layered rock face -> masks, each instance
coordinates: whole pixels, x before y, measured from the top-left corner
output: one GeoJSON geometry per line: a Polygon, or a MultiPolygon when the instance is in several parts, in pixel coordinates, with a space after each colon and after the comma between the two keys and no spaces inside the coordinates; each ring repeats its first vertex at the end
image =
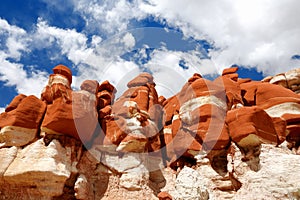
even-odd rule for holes
{"type": "Polygon", "coordinates": [[[262,80],[264,82],[270,82],[268,83],[279,85],[289,89],[293,91],[298,94],[300,93],[300,80],[299,82],[300,74],[300,70],[298,69],[294,69],[287,72],[275,75],[276,76],[269,76],[262,80]]]}
{"type": "Polygon", "coordinates": [[[119,152],[143,152],[156,150],[160,148],[159,134],[158,125],[161,111],[158,103],[158,97],[153,80],[153,77],[149,74],[143,73],[128,83],[127,85],[129,89],[112,105],[110,115],[105,115],[102,125],[105,135],[103,145],[109,149],[115,149],[119,152]]]}
{"type": "Polygon", "coordinates": [[[47,85],[42,92],[40,100],[34,96],[17,95],[0,116],[0,199],[187,199],[300,199],[300,187],[297,175],[300,170],[299,156],[300,152],[300,122],[299,69],[257,81],[239,78],[236,67],[225,69],[221,76],[212,81],[204,78],[199,74],[194,74],[177,94],[167,99],[157,94],[153,77],[148,73],[142,73],[127,84],[128,88],[119,98],[115,99],[116,88],[106,80],[100,84],[95,80],[87,80],[82,83],[79,91],[72,91],[72,71],[65,66],[59,65],[54,68],[47,85]]]}

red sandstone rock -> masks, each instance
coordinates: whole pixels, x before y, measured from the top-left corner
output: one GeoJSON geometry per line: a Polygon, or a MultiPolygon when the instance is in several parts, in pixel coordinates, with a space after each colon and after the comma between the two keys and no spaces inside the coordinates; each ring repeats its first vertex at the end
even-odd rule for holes
{"type": "Polygon", "coordinates": [[[151,75],[148,73],[142,73],[128,83],[127,85],[129,88],[132,87],[139,86],[143,86],[147,84],[154,84],[153,79],[152,75],[151,75]]]}
{"type": "Polygon", "coordinates": [[[277,132],[274,126],[272,118],[263,110],[258,107],[255,106],[251,107],[244,107],[237,109],[228,111],[227,114],[226,121],[229,127],[231,137],[233,141],[242,146],[249,145],[257,145],[265,141],[268,143],[272,143],[276,144],[278,140],[277,132]]]}
{"type": "Polygon", "coordinates": [[[232,68],[227,68],[223,70],[222,75],[222,76],[230,74],[234,74],[238,71],[238,67],[230,67],[232,68]]]}
{"type": "Polygon", "coordinates": [[[67,67],[63,65],[57,65],[57,66],[53,68],[54,75],[55,74],[60,74],[64,76],[68,79],[70,85],[72,82],[72,71],[67,67]]]}
{"type": "Polygon", "coordinates": [[[143,73],[128,83],[129,89],[123,93],[117,101],[112,105],[111,116],[104,117],[102,124],[103,124],[102,128],[105,130],[106,136],[103,142],[104,146],[115,145],[117,151],[132,152],[143,152],[147,150],[146,147],[151,149],[151,151],[159,150],[156,147],[160,147],[159,133],[157,125],[160,115],[161,117],[158,101],[158,97],[154,87],[153,78],[150,74],[143,73]]]}
{"type": "Polygon", "coordinates": [[[61,65],[59,65],[53,68],[54,75],[52,73],[49,77],[48,85],[45,87],[41,95],[41,99],[47,103],[48,104],[50,104],[57,98],[63,97],[65,101],[71,101],[72,97],[71,96],[72,91],[71,87],[72,79],[72,74],[70,69],[65,66],[61,65]]]}
{"type": "Polygon", "coordinates": [[[15,97],[14,98],[7,107],[6,106],[5,112],[8,112],[13,110],[17,108],[21,101],[25,98],[26,98],[26,95],[22,94],[20,94],[15,97]]]}
{"type": "Polygon", "coordinates": [[[66,101],[63,96],[54,99],[53,103],[48,105],[46,114],[42,124],[42,130],[47,134],[58,134],[67,135],[79,139],[84,143],[88,142],[91,139],[98,124],[97,104],[97,100],[95,94],[98,88],[98,82],[94,81],[84,81],[80,88],[87,90],[83,90],[71,93],[72,95],[71,101],[66,101]]]}
{"type": "Polygon", "coordinates": [[[0,115],[0,147],[19,146],[23,146],[28,144],[34,141],[40,131],[39,127],[44,115],[46,108],[46,104],[34,96],[30,96],[26,97],[23,95],[18,95],[12,102],[8,108],[8,112],[5,112],[0,115]]]}
{"type": "Polygon", "coordinates": [[[261,143],[268,143],[279,144],[282,140],[283,135],[276,131],[282,131],[284,132],[286,124],[281,122],[277,122],[275,128],[274,121],[265,111],[260,108],[256,106],[250,107],[244,107],[237,109],[232,110],[227,112],[227,116],[226,121],[228,125],[231,138],[237,145],[241,151],[244,156],[243,161],[246,161],[252,170],[257,171],[259,170],[259,157],[260,153],[261,143]]]}
{"type": "Polygon", "coordinates": [[[13,100],[9,106],[9,108],[11,108],[16,107],[13,109],[7,109],[10,111],[6,112],[5,112],[0,115],[0,128],[2,128],[6,126],[14,126],[31,129],[36,129],[37,133],[39,129],[39,124],[40,124],[45,112],[46,108],[46,104],[34,96],[32,95],[25,97],[23,95],[19,95],[13,100]]]}
{"type": "Polygon", "coordinates": [[[171,195],[166,192],[160,192],[158,195],[159,200],[172,200],[173,199],[171,195]]]}
{"type": "MultiPolygon", "coordinates": [[[[200,74],[194,74],[182,88],[180,92],[171,98],[158,97],[152,75],[144,72],[128,83],[128,90],[114,103],[115,88],[107,80],[101,84],[94,80],[83,81],[80,91],[75,92],[71,91],[72,74],[69,68],[59,64],[53,70],[54,74],[50,75],[48,84],[42,94],[42,98],[48,105],[46,114],[41,129],[47,134],[64,134],[82,140],[84,143],[90,141],[98,125],[99,119],[105,135],[97,144],[102,144],[104,148],[125,152],[158,152],[162,143],[166,145],[167,155],[172,164],[182,158],[187,161],[191,159],[201,151],[206,151],[212,167],[221,175],[225,175],[227,171],[227,154],[231,141],[235,142],[244,155],[243,160],[248,162],[258,158],[260,151],[260,143],[266,143],[281,144],[285,139],[296,147],[300,146],[300,97],[292,91],[300,89],[297,70],[266,79],[262,82],[238,78],[237,68],[224,69],[222,76],[213,81],[206,80],[200,74]],[[159,132],[163,125],[163,138],[159,138],[159,132]],[[163,105],[164,114],[161,113],[163,105]]],[[[45,103],[32,96],[18,95],[0,116],[0,127],[15,126],[38,130],[46,108],[45,103]]]]}
{"type": "Polygon", "coordinates": [[[96,94],[97,93],[99,88],[99,84],[98,81],[94,80],[85,80],[81,85],[80,87],[82,91],[83,90],[84,90],[89,92],[93,94],[96,94]]]}
{"type": "Polygon", "coordinates": [[[237,67],[233,68],[225,69],[222,76],[215,79],[213,83],[218,84],[222,86],[226,92],[227,104],[228,110],[234,109],[239,107],[243,106],[243,102],[242,95],[241,91],[240,84],[238,81],[238,74],[234,73],[239,69],[237,67]]]}
{"type": "Polygon", "coordinates": [[[98,91],[96,96],[98,101],[97,108],[99,112],[99,119],[100,121],[107,115],[111,114],[111,110],[112,110],[111,106],[114,102],[114,101],[116,90],[113,85],[110,84],[109,81],[105,81],[99,86],[98,91]]]}
{"type": "MultiPolygon", "coordinates": [[[[257,82],[251,81],[253,82],[249,82],[241,84],[242,92],[244,94],[243,98],[247,105],[256,105],[261,108],[265,110],[270,117],[274,118],[279,117],[286,121],[287,125],[287,132],[277,128],[277,131],[284,131],[276,133],[281,136],[279,138],[279,143],[283,142],[283,138],[289,135],[290,129],[290,125],[295,125],[300,124],[300,100],[299,95],[284,87],[263,82],[257,82]]],[[[293,141],[289,140],[294,143],[299,143],[300,141],[293,141]]],[[[292,138],[298,138],[297,136],[292,138]]],[[[292,129],[295,130],[295,128],[292,129]]]]}
{"type": "MultiPolygon", "coordinates": [[[[227,107],[225,98],[226,92],[221,78],[219,83],[218,81],[214,82],[204,79],[198,74],[193,75],[178,94],[168,99],[164,103],[164,108],[165,112],[164,119],[165,126],[164,131],[164,139],[167,146],[167,154],[172,163],[180,157],[192,158],[202,150],[210,151],[213,150],[218,151],[229,148],[230,140],[225,122],[225,118],[227,107]]],[[[214,156],[210,158],[213,160],[214,156]]]]}

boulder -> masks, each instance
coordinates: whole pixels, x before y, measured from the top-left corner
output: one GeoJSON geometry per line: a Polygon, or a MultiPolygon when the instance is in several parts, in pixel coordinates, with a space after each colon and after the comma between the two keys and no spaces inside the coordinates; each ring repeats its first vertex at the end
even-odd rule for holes
{"type": "MultiPolygon", "coordinates": [[[[248,105],[255,105],[265,110],[267,114],[273,118],[280,118],[286,122],[286,130],[282,128],[281,132],[277,132],[278,136],[281,135],[280,144],[283,140],[287,136],[288,142],[293,144],[292,146],[298,147],[300,144],[299,137],[300,139],[298,126],[300,122],[300,99],[299,95],[288,89],[284,87],[278,85],[262,82],[251,81],[241,84],[244,101],[248,105]]],[[[279,131],[280,129],[276,130],[279,131]]]]}
{"type": "Polygon", "coordinates": [[[42,196],[56,196],[62,194],[65,182],[69,177],[71,173],[71,153],[66,151],[68,149],[63,148],[57,140],[53,140],[48,146],[45,146],[42,138],[20,150],[15,158],[6,170],[3,176],[6,184],[22,187],[26,187],[29,191],[31,188],[35,188],[34,192],[42,196]]]}
{"type": "Polygon", "coordinates": [[[164,101],[164,141],[166,145],[167,154],[173,166],[172,162],[178,162],[182,157],[193,158],[201,151],[223,150],[229,148],[230,140],[225,121],[225,117],[227,109],[224,86],[220,78],[220,82],[214,82],[204,79],[198,74],[194,74],[183,87],[178,94],[164,101]]]}
{"type": "Polygon", "coordinates": [[[18,95],[10,104],[6,112],[2,113],[0,116],[0,147],[11,146],[23,146],[33,141],[38,135],[40,130],[39,129],[40,124],[43,118],[44,114],[46,110],[46,104],[33,95],[26,97],[23,95],[18,95]]]}
{"type": "Polygon", "coordinates": [[[239,148],[244,156],[242,161],[246,161],[249,165],[251,169],[256,171],[259,170],[259,158],[261,145],[262,143],[279,144],[279,134],[277,134],[277,130],[285,130],[285,123],[278,123],[277,126],[283,126],[280,128],[275,129],[274,123],[271,117],[262,109],[253,105],[252,107],[244,107],[228,111],[226,119],[226,123],[228,124],[231,140],[236,143],[239,148]]]}

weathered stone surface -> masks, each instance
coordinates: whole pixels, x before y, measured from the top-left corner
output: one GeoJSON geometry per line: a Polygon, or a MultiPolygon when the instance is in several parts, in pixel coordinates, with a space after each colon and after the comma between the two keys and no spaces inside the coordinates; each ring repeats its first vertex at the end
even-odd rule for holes
{"type": "MultiPolygon", "coordinates": [[[[300,171],[300,165],[299,156],[291,154],[291,152],[286,149],[282,148],[277,148],[270,145],[262,145],[260,160],[261,158],[261,167],[259,171],[255,172],[248,170],[246,166],[242,163],[237,160],[235,162],[235,171],[239,179],[243,184],[240,190],[238,190],[233,199],[299,199],[296,195],[300,188],[299,179],[299,173],[294,173],[300,171]]],[[[237,159],[241,155],[236,155],[237,159]]]]}
{"type": "Polygon", "coordinates": [[[55,66],[53,69],[54,74],[60,74],[66,77],[69,82],[70,85],[72,82],[72,71],[67,67],[63,65],[59,64],[60,65],[55,66]]]}
{"type": "Polygon", "coordinates": [[[230,135],[233,141],[237,143],[241,146],[249,146],[253,145],[255,146],[265,142],[270,143],[277,144],[278,140],[277,134],[273,122],[272,118],[262,109],[258,107],[252,106],[254,107],[244,107],[237,109],[228,111],[226,119],[230,132],[230,135]]]}
{"type": "Polygon", "coordinates": [[[5,112],[8,112],[13,110],[16,109],[23,99],[26,98],[26,95],[22,94],[20,94],[15,97],[14,98],[10,103],[5,109],[5,112]]]}
{"type": "MultiPolygon", "coordinates": [[[[199,74],[194,74],[184,86],[178,94],[168,99],[164,103],[164,138],[168,156],[175,165],[178,165],[176,160],[181,157],[193,158],[196,155],[203,150],[217,150],[228,149],[230,140],[225,121],[225,117],[227,109],[226,95],[222,78],[216,82],[212,82],[203,78],[199,74]]],[[[224,79],[228,79],[225,76],[224,79]]]]}
{"type": "Polygon", "coordinates": [[[270,116],[263,110],[255,106],[251,107],[245,107],[229,111],[228,110],[226,121],[228,125],[230,131],[230,135],[233,142],[235,142],[240,149],[244,156],[242,160],[247,162],[252,170],[258,171],[260,166],[259,163],[260,148],[262,143],[268,143],[276,145],[276,144],[280,144],[280,140],[276,130],[281,130],[279,131],[285,130],[286,125],[285,123],[277,124],[277,129],[274,127],[274,122],[270,116]],[[278,128],[280,124],[282,127],[278,128]]]}
{"type": "MultiPolygon", "coordinates": [[[[276,133],[281,136],[280,140],[282,143],[285,136],[292,145],[292,147],[298,148],[300,144],[299,135],[299,131],[298,127],[300,119],[300,100],[299,95],[288,89],[278,85],[268,84],[270,83],[252,82],[252,81],[241,84],[242,91],[245,95],[243,97],[247,105],[256,105],[261,108],[265,110],[270,117],[275,118],[281,117],[286,123],[286,132],[283,128],[281,132],[276,133]]],[[[276,130],[280,131],[280,129],[276,130]]]]}
{"type": "Polygon", "coordinates": [[[5,112],[0,115],[0,147],[13,146],[23,146],[33,141],[37,136],[39,132],[39,126],[43,118],[46,108],[46,104],[34,96],[30,96],[26,97],[24,95],[20,95],[14,99],[10,105],[9,109],[5,112]]]}
{"type": "Polygon", "coordinates": [[[160,192],[158,195],[159,200],[172,200],[173,199],[171,195],[166,192],[160,192]]]}
{"type": "Polygon", "coordinates": [[[160,140],[154,139],[159,137],[158,123],[160,115],[160,108],[158,102],[158,97],[154,87],[153,78],[150,74],[143,73],[128,83],[129,89],[112,105],[111,115],[107,116],[103,119],[102,126],[106,135],[103,144],[109,148],[109,146],[114,146],[118,152],[137,152],[156,151],[155,146],[160,147],[160,144],[152,145],[153,141],[160,143],[160,140]]]}
{"type": "Polygon", "coordinates": [[[85,200],[88,199],[89,195],[88,184],[86,177],[82,174],[80,174],[77,179],[74,185],[75,194],[74,195],[76,198],[77,199],[85,200]]]}
{"type": "Polygon", "coordinates": [[[14,126],[26,128],[31,129],[36,129],[36,132],[38,132],[39,125],[41,121],[44,114],[46,108],[46,104],[44,103],[36,97],[32,95],[25,97],[19,102],[17,107],[15,109],[8,111],[10,112],[5,112],[0,115],[0,128],[2,128],[6,126],[14,126]]]}
{"type": "Polygon", "coordinates": [[[174,199],[183,200],[207,200],[209,199],[209,195],[208,191],[206,187],[200,178],[200,173],[195,170],[191,168],[187,167],[184,167],[179,173],[176,179],[175,187],[176,189],[176,193],[171,196],[174,196],[174,199]]]}
{"type": "Polygon", "coordinates": [[[31,142],[36,138],[37,134],[37,129],[31,129],[15,126],[6,126],[0,130],[0,147],[15,146],[23,146],[30,143],[31,142]]]}
{"type": "Polygon", "coordinates": [[[1,148],[0,151],[0,161],[1,159],[0,166],[0,183],[4,182],[3,181],[3,176],[5,172],[9,166],[13,161],[15,158],[17,154],[18,148],[16,147],[10,147],[8,148],[1,148]]]}
{"type": "Polygon", "coordinates": [[[298,94],[300,91],[300,70],[299,68],[297,69],[293,69],[287,72],[275,75],[273,78],[272,76],[264,78],[263,81],[266,82],[270,82],[268,83],[279,85],[289,89],[293,91],[298,94]]]}
{"type": "Polygon", "coordinates": [[[91,140],[92,137],[98,124],[97,104],[96,93],[98,90],[98,81],[86,81],[82,83],[81,88],[87,90],[76,91],[72,92],[72,97],[69,102],[65,101],[65,97],[59,97],[53,100],[52,104],[48,104],[46,114],[41,126],[41,130],[47,134],[61,134],[68,135],[75,138],[81,140],[84,144],[91,140]]]}
{"type": "Polygon", "coordinates": [[[67,152],[67,150],[61,146],[57,140],[53,140],[48,146],[45,146],[43,139],[41,139],[29,145],[23,149],[19,150],[17,156],[9,166],[4,174],[4,179],[8,184],[13,185],[18,185],[24,187],[32,188],[36,188],[36,192],[44,196],[55,196],[59,195],[63,193],[63,189],[65,182],[69,177],[71,172],[71,152],[67,152]]]}
{"type": "Polygon", "coordinates": [[[54,75],[52,73],[49,77],[48,83],[46,87],[43,90],[40,98],[48,104],[52,104],[53,101],[58,98],[62,97],[66,102],[70,102],[72,97],[72,91],[71,87],[72,79],[72,74],[71,70],[67,67],[63,65],[59,65],[53,68],[54,75]]]}
{"type": "MultiPolygon", "coordinates": [[[[84,153],[78,165],[79,173],[85,175],[88,184],[81,188],[83,193],[88,193],[86,199],[135,199],[139,196],[143,195],[143,199],[159,199],[154,194],[155,192],[148,185],[158,185],[159,183],[150,176],[154,173],[150,170],[156,170],[158,169],[148,165],[156,163],[145,155],[137,153],[125,153],[123,156],[99,151],[96,154],[97,149],[92,150],[84,153]]],[[[78,186],[75,185],[75,191],[77,191],[78,186]]],[[[155,176],[156,179],[159,179],[159,176],[155,176]]]]}
{"type": "MultiPolygon", "coordinates": [[[[260,170],[256,172],[251,170],[249,166],[244,162],[241,161],[243,156],[237,147],[234,147],[235,152],[233,157],[228,156],[229,163],[227,168],[232,171],[234,165],[234,175],[242,184],[239,190],[235,191],[233,184],[230,180],[229,176],[223,177],[216,173],[211,167],[207,158],[203,157],[199,158],[197,166],[194,171],[190,169],[188,170],[192,174],[197,174],[195,179],[199,180],[200,187],[206,188],[209,194],[209,199],[234,199],[238,200],[243,199],[254,199],[256,200],[269,199],[273,200],[278,199],[286,200],[299,198],[299,183],[298,179],[299,174],[295,172],[300,170],[300,163],[297,155],[295,155],[282,144],[278,147],[268,144],[262,144],[260,159],[261,159],[261,166],[260,170]]],[[[168,167],[164,171],[164,175],[167,180],[167,184],[162,190],[172,195],[175,200],[178,194],[178,193],[175,187],[179,175],[176,176],[168,167]]],[[[194,176],[190,176],[187,180],[189,180],[194,176]]],[[[190,182],[186,185],[190,186],[192,183],[190,182]]]]}

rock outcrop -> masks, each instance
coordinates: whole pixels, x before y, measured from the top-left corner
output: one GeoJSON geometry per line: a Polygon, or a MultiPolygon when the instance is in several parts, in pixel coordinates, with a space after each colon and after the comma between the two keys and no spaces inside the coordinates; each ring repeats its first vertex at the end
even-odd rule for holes
{"type": "Polygon", "coordinates": [[[21,146],[26,145],[35,140],[38,135],[40,131],[39,127],[42,121],[44,114],[46,110],[46,104],[34,96],[30,96],[26,97],[25,95],[17,95],[8,106],[5,111],[5,112],[0,115],[0,147],[21,146]]]}
{"type": "Polygon", "coordinates": [[[299,173],[300,169],[299,157],[300,151],[300,122],[299,69],[294,70],[258,81],[238,78],[237,67],[225,69],[221,76],[212,81],[204,78],[199,74],[194,74],[177,94],[167,99],[157,94],[153,77],[148,73],[142,73],[127,83],[128,88],[119,98],[115,99],[116,88],[107,81],[100,83],[96,80],[86,80],[81,85],[80,90],[74,92],[71,87],[72,73],[68,67],[61,65],[55,66],[47,84],[42,92],[40,100],[34,96],[17,95],[0,116],[0,199],[83,199],[87,200],[100,199],[160,199],[164,200],[183,199],[300,199],[299,173]]]}
{"type": "Polygon", "coordinates": [[[103,145],[109,149],[115,149],[119,152],[141,152],[154,151],[160,149],[159,131],[158,126],[160,115],[160,108],[158,102],[158,98],[152,76],[147,73],[143,73],[131,81],[127,85],[129,88],[112,106],[110,115],[105,115],[102,125],[105,135],[103,145]]]}
{"type": "Polygon", "coordinates": [[[262,81],[265,82],[270,82],[268,83],[279,85],[289,89],[293,91],[297,94],[299,94],[300,92],[300,70],[299,68],[297,69],[293,69],[287,72],[275,75],[276,76],[269,76],[263,79],[262,81]]]}

